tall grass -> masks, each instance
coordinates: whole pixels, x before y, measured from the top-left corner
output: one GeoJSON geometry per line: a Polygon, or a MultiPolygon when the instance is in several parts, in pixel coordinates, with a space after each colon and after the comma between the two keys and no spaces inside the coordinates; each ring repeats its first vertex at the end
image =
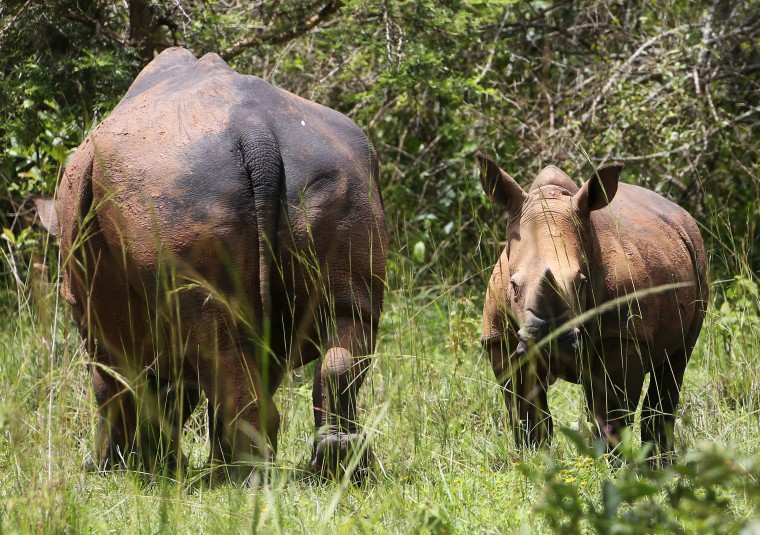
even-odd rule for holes
{"type": "MultiPolygon", "coordinates": [[[[359,417],[372,441],[377,460],[370,481],[358,488],[346,480],[319,483],[305,474],[314,432],[311,410],[311,366],[291,372],[275,398],[282,416],[278,456],[268,484],[251,489],[117,471],[102,475],[83,472],[82,464],[94,441],[97,413],[86,366],[88,359],[69,314],[57,297],[57,273],[40,266],[42,256],[35,256],[15,237],[3,241],[3,264],[10,275],[0,297],[0,531],[31,533],[70,532],[184,532],[343,533],[366,532],[490,533],[551,531],[564,503],[588,508],[605,504],[606,482],[647,481],[645,475],[619,470],[575,445],[573,433],[558,433],[549,447],[541,452],[517,452],[508,425],[502,397],[479,341],[484,286],[502,238],[495,214],[478,217],[479,208],[462,203],[459,215],[472,214],[485,239],[481,244],[459,244],[464,261],[450,265],[435,257],[440,244],[425,242],[427,254],[413,259],[411,238],[398,229],[393,237],[386,302],[376,354],[359,399],[359,417]],[[575,492],[578,502],[562,501],[562,489],[575,492]],[[474,272],[478,282],[462,283],[474,272]]],[[[760,352],[757,282],[738,248],[730,250],[733,265],[740,259],[736,279],[713,281],[713,301],[695,353],[687,369],[676,431],[676,447],[681,454],[708,444],[731,445],[727,459],[760,458],[760,415],[757,398],[757,356],[760,352]]],[[[550,389],[549,403],[557,426],[583,431],[590,425],[580,387],[560,382],[550,389]]],[[[741,522],[760,513],[751,495],[739,485],[716,487],[722,513],[741,522]]],[[[203,411],[196,412],[186,427],[183,440],[193,466],[200,467],[207,452],[203,411]]],[[[654,479],[664,490],[652,492],[652,503],[668,508],[666,489],[674,483],[654,479]]],[[[720,262],[726,251],[713,251],[713,262],[720,262]]],[[[626,505],[613,517],[625,520],[626,505]]],[[[686,485],[699,475],[682,475],[686,485]]],[[[392,229],[409,228],[395,220],[392,229]]],[[[631,440],[632,459],[639,445],[631,440]]],[[[748,474],[746,484],[759,485],[748,474]]]]}

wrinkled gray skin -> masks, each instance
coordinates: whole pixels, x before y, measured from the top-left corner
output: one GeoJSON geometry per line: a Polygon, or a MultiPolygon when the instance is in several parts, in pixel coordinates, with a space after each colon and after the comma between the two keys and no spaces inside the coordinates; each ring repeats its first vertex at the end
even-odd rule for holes
{"type": "Polygon", "coordinates": [[[166,49],[141,72],[121,102],[80,146],[63,176],[55,206],[65,268],[62,293],[71,306],[93,362],[91,369],[101,419],[91,465],[103,470],[133,460],[144,469],[178,468],[183,461],[179,446],[182,427],[204,392],[209,401],[211,450],[209,464],[218,473],[244,482],[259,461],[271,459],[276,449],[280,417],[272,397],[286,371],[323,357],[315,372],[313,394],[316,434],[311,469],[336,474],[351,455],[360,454],[359,469],[366,468],[370,456],[357,425],[355,399],[373,351],[383,298],[387,239],[375,152],[360,129],[344,115],[269,85],[257,77],[238,75],[213,53],[198,59],[182,48],[166,49]]]}
{"type": "Polygon", "coordinates": [[[636,186],[617,183],[623,165],[602,166],[581,188],[559,169],[551,165],[540,172],[527,193],[489,157],[478,152],[482,184],[490,199],[507,207],[509,214],[506,246],[491,276],[483,316],[483,344],[489,350],[495,375],[502,386],[517,445],[535,447],[552,435],[552,421],[547,402],[547,389],[557,378],[582,384],[598,432],[610,449],[618,442],[623,428],[631,423],[648,373],[651,380],[642,406],[642,440],[654,445],[653,461],[669,462],[673,448],[674,412],[678,404],[684,371],[701,329],[708,293],[705,249],[696,223],[686,211],[655,193],[636,186]],[[579,322],[573,320],[592,308],[636,292],[641,295],[579,322]],[[680,282],[680,287],[648,294],[645,290],[680,282]]]}

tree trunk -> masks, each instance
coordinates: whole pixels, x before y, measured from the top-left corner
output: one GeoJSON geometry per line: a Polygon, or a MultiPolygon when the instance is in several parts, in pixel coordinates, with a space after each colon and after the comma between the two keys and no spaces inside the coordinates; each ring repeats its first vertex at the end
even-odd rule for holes
{"type": "Polygon", "coordinates": [[[156,6],[152,4],[150,0],[129,0],[129,42],[133,44],[144,63],[151,61],[156,54],[171,46],[166,26],[156,11],[156,6]]]}

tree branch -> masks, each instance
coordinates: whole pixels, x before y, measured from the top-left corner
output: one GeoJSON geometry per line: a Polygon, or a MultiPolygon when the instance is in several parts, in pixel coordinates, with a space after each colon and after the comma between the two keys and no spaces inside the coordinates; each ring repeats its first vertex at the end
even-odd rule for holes
{"type": "Polygon", "coordinates": [[[285,43],[303,35],[330,17],[339,10],[342,5],[342,0],[331,0],[318,11],[289,31],[280,31],[274,32],[257,29],[249,36],[236,42],[229,48],[220,54],[223,59],[227,61],[239,55],[246,49],[262,44],[280,44],[285,43]]]}
{"type": "Polygon", "coordinates": [[[11,17],[10,20],[2,30],[0,30],[0,42],[4,35],[14,24],[18,18],[22,16],[24,11],[30,6],[31,0],[27,0],[25,4],[18,10],[16,14],[11,17]]]}
{"type": "Polygon", "coordinates": [[[684,24],[663,32],[652,37],[645,42],[625,61],[616,67],[607,82],[597,94],[593,101],[589,110],[582,116],[582,121],[585,122],[594,117],[597,106],[601,100],[612,87],[618,78],[623,74],[625,69],[634,63],[637,57],[653,44],[658,41],[666,37],[677,33],[684,29],[688,28],[689,24],[684,24]]]}
{"type": "Polygon", "coordinates": [[[68,18],[73,21],[81,23],[94,28],[96,32],[102,34],[111,39],[125,46],[130,46],[129,42],[117,33],[101,24],[99,20],[92,19],[81,13],[78,13],[69,8],[64,15],[68,18]]]}
{"type": "Polygon", "coordinates": [[[669,156],[675,153],[683,152],[689,149],[689,145],[683,145],[674,149],[648,154],[643,155],[627,156],[618,155],[614,156],[596,157],[591,157],[591,161],[610,161],[633,162],[659,158],[669,156]]]}

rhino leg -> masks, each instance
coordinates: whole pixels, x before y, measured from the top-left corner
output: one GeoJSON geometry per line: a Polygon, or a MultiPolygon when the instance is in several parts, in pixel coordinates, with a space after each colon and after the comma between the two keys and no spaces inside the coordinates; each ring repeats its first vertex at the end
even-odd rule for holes
{"type": "Polygon", "coordinates": [[[155,405],[145,407],[145,416],[139,429],[142,456],[152,473],[163,468],[171,475],[183,473],[189,464],[181,449],[182,429],[200,401],[200,391],[197,384],[177,378],[160,379],[156,376],[155,383],[149,385],[150,391],[142,398],[155,405]]]}
{"type": "Polygon", "coordinates": [[[130,460],[136,452],[135,443],[135,432],[137,425],[137,419],[134,398],[130,391],[110,374],[93,366],[91,370],[96,401],[98,408],[98,421],[94,451],[85,461],[85,469],[92,471],[104,471],[129,466],[130,460]]]}
{"type": "Polygon", "coordinates": [[[200,391],[195,387],[175,380],[159,381],[152,377],[138,386],[133,385],[134,391],[138,392],[141,403],[137,403],[134,394],[111,374],[94,367],[92,371],[94,388],[99,411],[95,450],[85,461],[85,468],[92,471],[103,471],[122,467],[138,469],[142,468],[153,473],[166,469],[169,474],[181,472],[188,464],[180,451],[181,434],[184,425],[200,399],[200,391]]]}
{"type": "MultiPolygon", "coordinates": [[[[272,462],[277,449],[277,438],[280,422],[279,412],[273,400],[271,384],[278,382],[270,378],[262,378],[260,366],[238,348],[235,347],[218,353],[218,357],[200,359],[199,375],[209,403],[209,431],[211,442],[209,462],[212,479],[227,479],[237,484],[251,483],[261,462],[272,462]]],[[[273,370],[273,375],[280,374],[273,370]]]]}
{"type": "Polygon", "coordinates": [[[654,465],[668,465],[673,461],[674,444],[675,411],[680,399],[680,391],[688,358],[686,351],[680,351],[659,367],[650,373],[650,383],[643,403],[641,416],[642,426],[642,442],[653,444],[651,462],[654,465]]]}
{"type": "Polygon", "coordinates": [[[602,354],[597,355],[597,361],[591,363],[590,370],[584,370],[584,378],[583,385],[589,410],[596,424],[596,432],[605,443],[609,453],[620,443],[622,430],[632,424],[641,394],[645,376],[645,357],[641,354],[647,352],[645,348],[632,341],[615,339],[603,344],[602,354]]]}
{"type": "Polygon", "coordinates": [[[522,362],[525,353],[510,352],[507,343],[501,339],[492,343],[489,347],[492,365],[496,379],[502,389],[516,445],[519,449],[538,447],[550,440],[553,433],[553,421],[548,407],[546,374],[540,362],[522,362]]]}
{"type": "Polygon", "coordinates": [[[372,452],[359,428],[356,416],[356,400],[358,391],[362,384],[369,364],[368,356],[374,348],[376,325],[353,318],[339,318],[336,322],[336,334],[328,341],[323,359],[315,370],[313,397],[315,422],[317,433],[310,468],[314,472],[330,478],[339,478],[348,469],[353,469],[352,476],[354,480],[361,481],[365,478],[371,464],[372,452]]]}

